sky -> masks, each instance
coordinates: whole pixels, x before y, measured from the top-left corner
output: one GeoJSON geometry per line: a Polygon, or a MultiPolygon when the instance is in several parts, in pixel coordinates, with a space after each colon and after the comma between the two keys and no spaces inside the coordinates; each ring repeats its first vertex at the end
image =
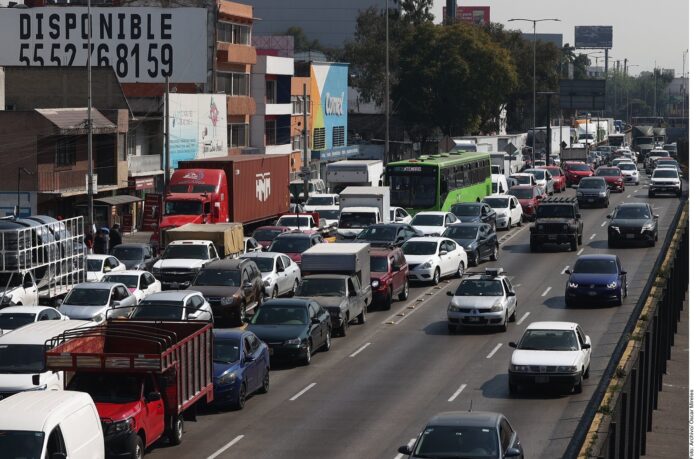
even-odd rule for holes
{"type": "MultiPolygon", "coordinates": [[[[458,0],[458,6],[490,6],[491,21],[505,24],[507,28],[518,29],[526,33],[532,33],[532,24],[524,22],[507,23],[509,18],[559,18],[561,22],[537,23],[537,33],[563,33],[563,43],[574,44],[574,27],[588,25],[613,25],[613,49],[609,50],[610,67],[613,59],[628,60],[629,73],[635,75],[643,71],[651,71],[656,64],[658,68],[674,69],[676,77],[682,76],[683,52],[689,48],[689,0],[540,0],[458,0]]],[[[436,23],[440,23],[445,0],[434,0],[433,11],[436,23]]],[[[603,51],[598,63],[604,65],[603,51]]],[[[690,61],[686,55],[686,73],[690,61]]],[[[586,52],[594,54],[594,49],[586,52]]],[[[595,59],[591,55],[593,66],[595,59]]]]}

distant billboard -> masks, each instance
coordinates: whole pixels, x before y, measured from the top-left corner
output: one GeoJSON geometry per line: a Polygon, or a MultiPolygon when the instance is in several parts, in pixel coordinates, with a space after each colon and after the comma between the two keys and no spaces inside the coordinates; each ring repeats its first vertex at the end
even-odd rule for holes
{"type": "Polygon", "coordinates": [[[581,110],[605,110],[605,94],[606,80],[596,80],[560,80],[560,108],[564,109],[581,110]]]}
{"type": "Polygon", "coordinates": [[[613,26],[575,26],[575,48],[612,48],[613,44],[613,26]]]}
{"type": "Polygon", "coordinates": [[[183,94],[173,93],[169,95],[170,107],[169,111],[170,141],[170,163],[175,169],[180,161],[214,157],[227,156],[227,127],[226,96],[222,94],[183,94]]]}
{"type": "MultiPolygon", "coordinates": [[[[490,6],[458,6],[456,10],[456,20],[479,25],[486,25],[490,23],[490,6]]],[[[447,18],[446,7],[443,7],[443,18],[447,18]]]]}
{"type": "MultiPolygon", "coordinates": [[[[538,43],[550,43],[559,48],[563,48],[563,35],[555,33],[536,33],[536,39],[538,43]]],[[[523,33],[522,36],[525,39],[530,41],[534,40],[534,34],[528,33],[523,33]]]]}

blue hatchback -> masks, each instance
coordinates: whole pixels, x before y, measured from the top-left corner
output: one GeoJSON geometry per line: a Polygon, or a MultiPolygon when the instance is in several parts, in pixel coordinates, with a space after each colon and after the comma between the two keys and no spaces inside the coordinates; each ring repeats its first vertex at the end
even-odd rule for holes
{"type": "Polygon", "coordinates": [[[566,285],[565,296],[566,306],[571,307],[587,304],[603,304],[612,303],[620,306],[627,294],[626,273],[622,268],[619,257],[615,255],[583,255],[578,258],[572,270],[567,268],[566,273],[570,275],[566,285]]]}
{"type": "Polygon", "coordinates": [[[269,379],[270,359],[267,345],[263,342],[252,332],[236,329],[214,329],[214,403],[219,406],[230,406],[236,409],[242,409],[248,396],[256,392],[265,393],[269,390],[269,379]]]}

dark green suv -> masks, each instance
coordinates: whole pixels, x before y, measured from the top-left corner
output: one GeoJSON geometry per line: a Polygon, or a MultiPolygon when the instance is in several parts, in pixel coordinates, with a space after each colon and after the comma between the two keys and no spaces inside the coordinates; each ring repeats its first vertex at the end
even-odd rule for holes
{"type": "Polygon", "coordinates": [[[574,252],[582,242],[583,224],[579,210],[577,199],[573,198],[558,198],[547,198],[540,201],[534,224],[530,228],[530,248],[531,252],[539,251],[544,243],[557,244],[568,243],[574,252]]]}

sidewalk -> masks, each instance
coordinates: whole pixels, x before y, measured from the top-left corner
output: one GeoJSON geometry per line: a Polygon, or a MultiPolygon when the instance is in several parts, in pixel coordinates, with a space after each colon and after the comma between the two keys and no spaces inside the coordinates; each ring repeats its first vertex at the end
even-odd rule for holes
{"type": "Polygon", "coordinates": [[[652,432],[647,432],[646,455],[641,457],[649,459],[665,459],[684,458],[688,457],[689,426],[688,419],[688,405],[689,331],[689,303],[687,298],[684,304],[684,309],[681,313],[680,320],[672,349],[671,359],[667,363],[667,372],[663,379],[663,387],[658,396],[658,409],[653,412],[652,432]]]}

